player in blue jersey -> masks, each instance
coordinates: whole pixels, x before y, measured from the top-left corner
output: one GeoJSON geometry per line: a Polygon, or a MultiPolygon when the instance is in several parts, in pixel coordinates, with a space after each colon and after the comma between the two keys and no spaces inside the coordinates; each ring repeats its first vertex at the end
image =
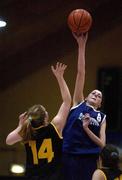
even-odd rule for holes
{"type": "Polygon", "coordinates": [[[116,146],[111,144],[107,144],[102,150],[100,153],[100,167],[96,170],[95,171],[93,174],[92,180],[122,180],[122,171],[120,170],[119,163],[120,161],[119,152],[116,146]]]}
{"type": "Polygon", "coordinates": [[[70,111],[66,125],[63,132],[63,172],[65,176],[65,180],[91,180],[93,172],[97,167],[97,161],[100,150],[100,149],[104,147],[106,139],[105,133],[106,125],[106,115],[97,109],[99,109],[100,108],[102,100],[102,92],[97,89],[93,90],[85,99],[83,94],[85,78],[85,52],[86,44],[88,36],[88,33],[84,34],[79,35],[81,36],[75,36],[77,35],[73,34],[78,44],[78,54],[77,75],[75,84],[75,88],[73,98],[73,106],[70,111]]]}
{"type": "Polygon", "coordinates": [[[51,122],[49,120],[48,114],[46,110],[42,105],[38,104],[33,106],[26,112],[20,115],[19,119],[19,124],[17,128],[7,135],[6,142],[9,145],[15,144],[17,142],[24,142],[26,153],[26,172],[25,174],[29,180],[33,180],[31,179],[38,180],[62,180],[61,174],[62,148],[62,132],[67,119],[71,104],[71,98],[69,90],[63,76],[66,68],[66,65],[57,62],[56,67],[52,66],[52,71],[56,78],[58,82],[60,89],[63,101],[56,116],[55,116],[51,122]]]}

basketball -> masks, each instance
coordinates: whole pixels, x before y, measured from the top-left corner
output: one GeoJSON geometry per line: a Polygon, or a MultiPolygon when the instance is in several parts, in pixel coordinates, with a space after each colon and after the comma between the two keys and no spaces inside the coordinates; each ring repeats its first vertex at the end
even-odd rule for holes
{"type": "Polygon", "coordinates": [[[82,33],[88,32],[91,27],[92,23],[92,18],[89,12],[83,9],[77,9],[75,10],[74,10],[69,14],[67,22],[70,29],[70,30],[78,35],[80,35],[82,33]]]}

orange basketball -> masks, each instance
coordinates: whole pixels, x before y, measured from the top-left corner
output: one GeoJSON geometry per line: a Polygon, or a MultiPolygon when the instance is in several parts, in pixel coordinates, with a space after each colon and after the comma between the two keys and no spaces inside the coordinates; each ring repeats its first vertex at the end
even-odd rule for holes
{"type": "Polygon", "coordinates": [[[92,24],[92,18],[89,12],[83,9],[78,9],[74,10],[69,14],[67,22],[68,22],[68,25],[71,31],[74,32],[78,35],[81,33],[83,33],[88,32],[92,24]]]}

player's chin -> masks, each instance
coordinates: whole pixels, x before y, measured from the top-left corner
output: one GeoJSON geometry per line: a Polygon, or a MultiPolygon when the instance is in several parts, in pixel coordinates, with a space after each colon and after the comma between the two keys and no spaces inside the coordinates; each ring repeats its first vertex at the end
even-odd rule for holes
{"type": "Polygon", "coordinates": [[[92,106],[96,106],[97,104],[96,100],[92,99],[90,101],[89,99],[89,104],[92,106]]]}

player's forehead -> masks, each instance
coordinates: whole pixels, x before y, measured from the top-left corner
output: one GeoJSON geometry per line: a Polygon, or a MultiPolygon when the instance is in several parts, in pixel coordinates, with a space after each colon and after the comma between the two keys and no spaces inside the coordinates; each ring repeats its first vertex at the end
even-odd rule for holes
{"type": "Polygon", "coordinates": [[[90,93],[94,93],[102,96],[102,92],[96,89],[94,90],[90,93]]]}

